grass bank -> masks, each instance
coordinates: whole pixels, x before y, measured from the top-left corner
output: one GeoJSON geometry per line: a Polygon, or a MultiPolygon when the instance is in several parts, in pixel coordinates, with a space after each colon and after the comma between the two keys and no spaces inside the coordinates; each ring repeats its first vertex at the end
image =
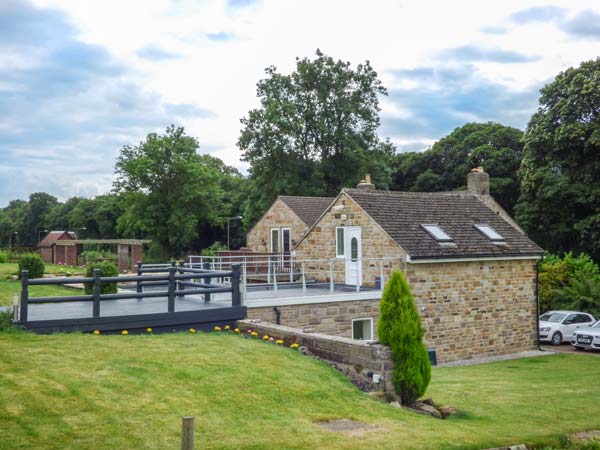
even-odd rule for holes
{"type": "Polygon", "coordinates": [[[114,336],[70,334],[39,336],[21,332],[0,332],[0,449],[104,449],[127,448],[152,449],[179,448],[180,416],[193,414],[196,418],[196,439],[201,449],[340,449],[389,448],[444,449],[455,448],[478,449],[514,443],[557,444],[561,434],[600,427],[600,395],[597,385],[600,369],[597,358],[583,355],[557,355],[466,367],[434,369],[432,383],[427,394],[440,403],[454,405],[460,413],[445,421],[420,416],[379,403],[357,390],[343,377],[325,364],[294,351],[270,344],[226,334],[180,334],[152,336],[114,336]],[[328,432],[315,425],[314,421],[347,418],[375,425],[379,429],[357,436],[328,432]]]}
{"type": "MultiPolygon", "coordinates": [[[[20,293],[21,288],[20,281],[11,279],[12,275],[17,275],[18,271],[18,263],[2,263],[0,266],[0,305],[12,305],[13,294],[20,293]]],[[[78,289],[68,288],[60,286],[32,286],[28,289],[32,297],[48,296],[77,295],[78,289]]],[[[85,270],[78,267],[65,266],[50,264],[45,264],[45,273],[63,276],[67,271],[72,275],[85,274],[85,270]]]]}

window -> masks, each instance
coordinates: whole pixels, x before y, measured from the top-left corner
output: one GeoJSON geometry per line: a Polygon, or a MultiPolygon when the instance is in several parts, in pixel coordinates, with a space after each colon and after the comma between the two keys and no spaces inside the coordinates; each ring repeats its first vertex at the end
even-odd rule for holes
{"type": "Polygon", "coordinates": [[[358,259],[358,241],[356,237],[352,237],[351,242],[351,261],[355,263],[358,259]]]}
{"type": "Polygon", "coordinates": [[[281,229],[282,237],[282,251],[285,252],[290,252],[291,248],[290,228],[283,228],[281,229]]]}
{"type": "Polygon", "coordinates": [[[439,225],[435,224],[421,224],[421,227],[431,236],[439,242],[453,242],[453,240],[439,225]]]}
{"type": "Polygon", "coordinates": [[[358,340],[373,340],[373,318],[360,318],[358,319],[352,319],[352,338],[358,340]]]}
{"type": "Polygon", "coordinates": [[[498,233],[490,226],[486,224],[475,224],[474,227],[490,240],[494,242],[504,242],[504,238],[498,233]]]}
{"type": "Polygon", "coordinates": [[[338,258],[343,257],[345,256],[344,249],[344,228],[342,227],[337,227],[336,230],[336,257],[338,258]]]}
{"type": "Polygon", "coordinates": [[[273,228],[271,229],[271,233],[270,252],[273,253],[278,253],[279,251],[279,229],[277,228],[273,228]]]}

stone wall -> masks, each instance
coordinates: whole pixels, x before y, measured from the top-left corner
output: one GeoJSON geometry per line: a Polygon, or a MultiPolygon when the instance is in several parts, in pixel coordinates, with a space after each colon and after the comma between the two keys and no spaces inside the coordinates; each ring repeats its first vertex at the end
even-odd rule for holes
{"type": "Polygon", "coordinates": [[[296,329],[253,320],[237,321],[236,325],[243,332],[249,329],[256,331],[261,335],[268,335],[283,339],[288,343],[296,342],[309,353],[331,364],[351,379],[353,383],[363,390],[368,391],[380,390],[393,392],[392,376],[393,364],[389,347],[373,342],[360,341],[317,333],[309,333],[296,329]]]}
{"type": "MultiPolygon", "coordinates": [[[[305,304],[277,306],[281,313],[281,324],[291,327],[298,328],[306,332],[318,332],[343,337],[352,338],[352,319],[365,318],[373,318],[373,336],[377,337],[377,319],[379,315],[379,307],[380,299],[374,300],[362,300],[338,302],[305,304]]],[[[266,322],[276,323],[276,314],[272,306],[266,307],[254,307],[248,305],[247,314],[249,319],[259,319],[266,322]]]]}
{"type": "Polygon", "coordinates": [[[271,207],[246,235],[246,247],[255,252],[267,253],[270,252],[270,228],[290,228],[291,248],[297,243],[307,230],[308,226],[285,204],[282,200],[278,198],[271,207]]]}
{"type": "Polygon", "coordinates": [[[428,346],[436,349],[439,361],[443,362],[515,353],[535,349],[537,336],[536,321],[537,311],[535,290],[536,260],[517,260],[420,264],[409,264],[406,274],[417,306],[422,316],[426,332],[425,340],[428,346]]]}
{"type": "MultiPolygon", "coordinates": [[[[438,359],[441,363],[459,360],[510,354],[535,349],[537,336],[536,323],[535,270],[535,260],[508,260],[502,261],[462,262],[427,264],[408,264],[405,272],[426,330],[425,341],[427,347],[436,350],[438,359]]],[[[282,325],[299,328],[306,332],[316,332],[351,338],[352,334],[352,319],[373,318],[374,331],[372,337],[378,336],[376,327],[379,314],[379,299],[347,301],[279,306],[282,325]]],[[[276,316],[272,306],[254,308],[248,304],[248,318],[275,323],[276,316]]]]}
{"type": "MultiPolygon", "coordinates": [[[[343,193],[304,239],[296,248],[297,259],[336,259],[336,227],[345,226],[361,226],[362,285],[375,286],[376,278],[380,276],[381,267],[379,262],[368,258],[390,258],[383,263],[384,274],[390,272],[393,268],[403,270],[405,266],[406,254],[402,248],[369,216],[349,197],[343,193]]],[[[306,263],[305,268],[308,278],[312,277],[323,280],[328,279],[330,268],[329,261],[306,263]]],[[[338,258],[333,265],[333,277],[335,282],[344,283],[345,279],[345,262],[344,258],[338,258]]]]}

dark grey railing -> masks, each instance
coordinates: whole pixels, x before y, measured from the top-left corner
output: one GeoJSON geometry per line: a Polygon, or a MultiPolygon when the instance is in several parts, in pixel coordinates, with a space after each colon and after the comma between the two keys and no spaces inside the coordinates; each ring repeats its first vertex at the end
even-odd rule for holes
{"type": "Polygon", "coordinates": [[[94,277],[72,277],[29,279],[29,273],[26,269],[21,272],[22,283],[20,309],[20,322],[28,322],[28,304],[73,302],[92,301],[92,318],[100,317],[100,307],[102,301],[127,299],[139,299],[157,297],[167,297],[167,313],[175,313],[175,301],[177,297],[182,298],[188,295],[204,295],[204,301],[210,301],[210,295],[214,293],[231,293],[231,307],[241,306],[240,289],[240,265],[232,265],[231,271],[213,271],[191,268],[184,265],[166,264],[144,265],[138,262],[138,275],[133,275],[106,277],[100,277],[100,269],[94,269],[94,277]],[[40,297],[29,298],[29,286],[38,285],[63,285],[78,283],[93,283],[92,295],[40,297]],[[121,292],[114,294],[101,294],[101,283],[122,283],[125,282],[136,282],[136,292],[129,293],[121,292]],[[167,290],[144,292],[143,286],[167,286],[167,290]],[[229,285],[218,284],[211,284],[211,280],[216,278],[223,279],[228,277],[231,281],[229,285]],[[143,275],[150,272],[155,275],[143,275]],[[205,280],[199,283],[195,280],[205,280]]]}

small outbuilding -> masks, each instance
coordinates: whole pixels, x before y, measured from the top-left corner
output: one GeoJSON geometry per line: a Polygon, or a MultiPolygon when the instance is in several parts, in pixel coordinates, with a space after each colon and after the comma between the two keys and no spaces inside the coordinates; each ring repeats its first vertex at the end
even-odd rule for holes
{"type": "Polygon", "coordinates": [[[56,245],[56,241],[72,241],[77,239],[76,233],[72,231],[54,230],[56,231],[51,231],[39,242],[40,254],[43,261],[50,264],[66,263],[67,259],[72,260],[67,254],[70,250],[69,247],[56,245]]]}

